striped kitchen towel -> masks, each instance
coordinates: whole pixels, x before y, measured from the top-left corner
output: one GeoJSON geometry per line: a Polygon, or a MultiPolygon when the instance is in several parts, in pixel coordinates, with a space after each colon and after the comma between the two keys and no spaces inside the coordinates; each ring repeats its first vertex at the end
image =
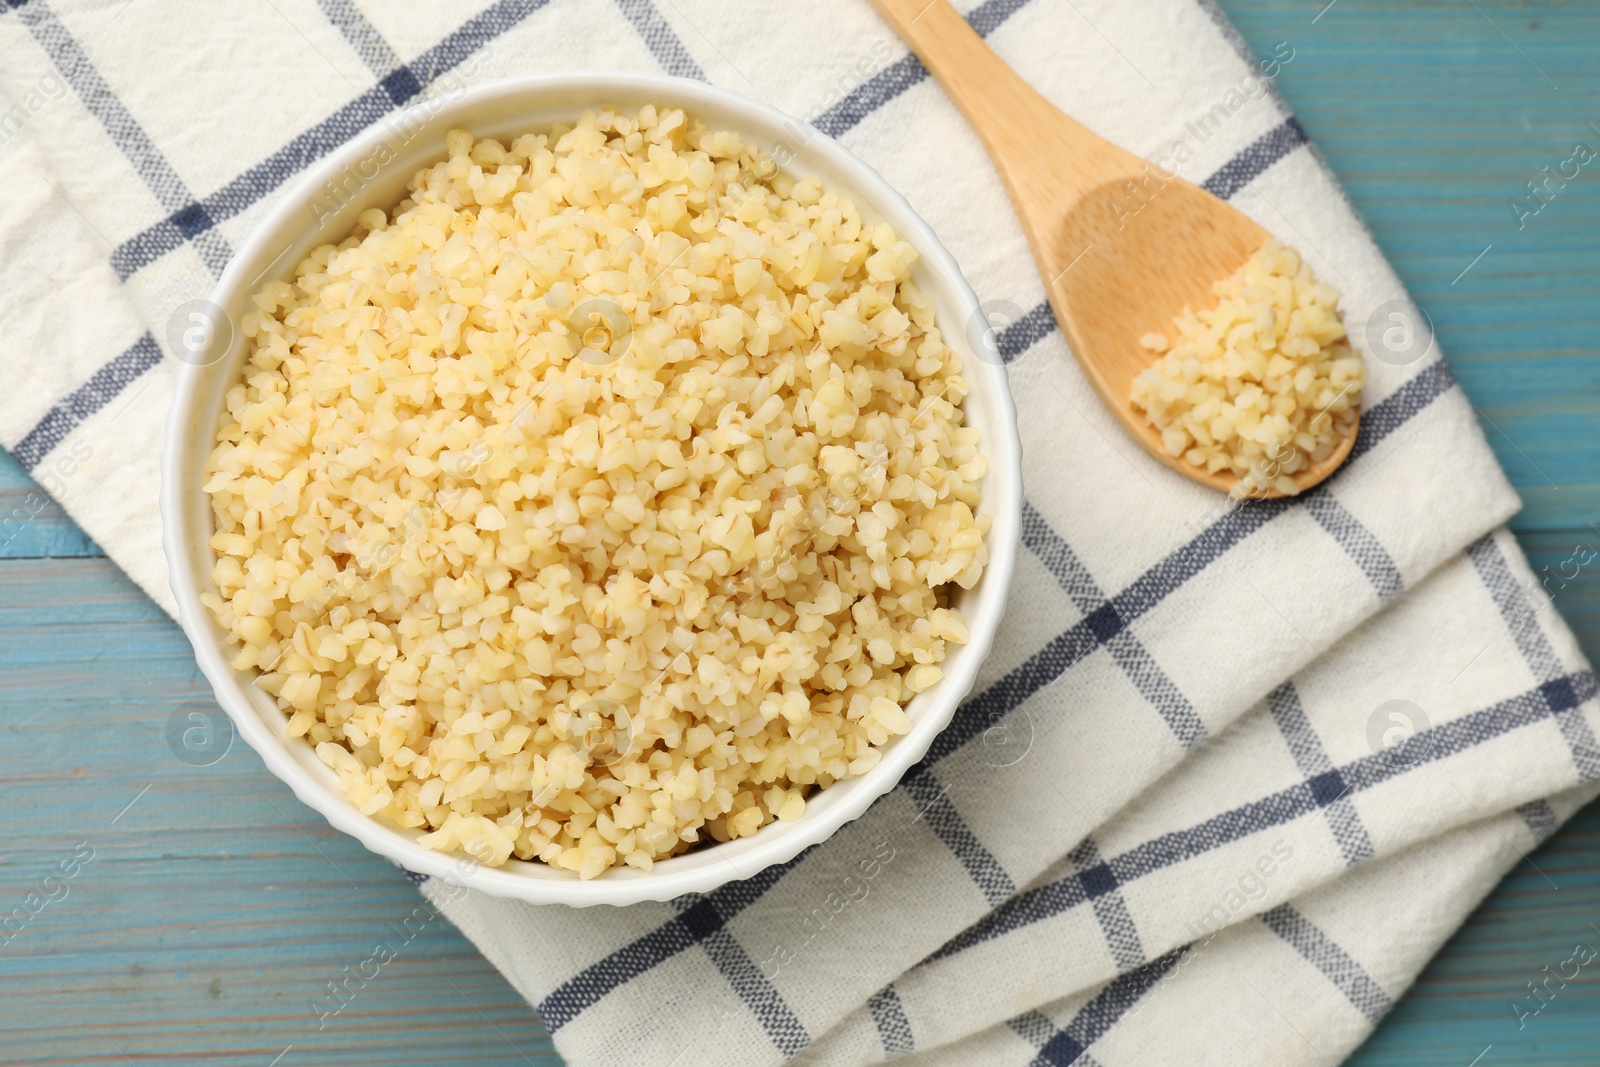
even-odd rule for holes
{"type": "Polygon", "coordinates": [[[1359,439],[1343,472],[1301,499],[1235,505],[1152,462],[1108,418],[1058,336],[1015,219],[973,134],[863,0],[721,3],[711,0],[478,0],[456,4],[291,0],[231,7],[226,20],[192,0],[0,0],[0,242],[1,442],[155,598],[169,607],[156,512],[157,468],[181,304],[205,295],[237,242],[305,164],[407,103],[494,77],[577,67],[663,70],[764,98],[844,142],[903,191],[956,255],[996,321],[1025,439],[1025,544],[1003,628],[976,688],[923,761],[861,819],[794,860],[704,895],[622,909],[535,908],[464,893],[440,879],[418,882],[537,1009],[572,1064],[862,1064],[897,1058],[930,1064],[1324,1064],[1354,1049],[1496,879],[1597,791],[1596,680],[1502,525],[1518,505],[1417,311],[1271,86],[1297,54],[1293,40],[1253,57],[1209,0],[985,0],[962,11],[1022,76],[1094,129],[1234,201],[1337,286],[1370,375],[1359,439]]]}

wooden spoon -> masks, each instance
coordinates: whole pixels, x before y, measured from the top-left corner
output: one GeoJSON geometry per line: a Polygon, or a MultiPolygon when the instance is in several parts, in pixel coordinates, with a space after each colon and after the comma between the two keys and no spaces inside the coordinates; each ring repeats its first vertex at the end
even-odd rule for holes
{"type": "MultiPolygon", "coordinates": [[[[1211,488],[1229,492],[1237,479],[1230,471],[1213,474],[1167,454],[1158,431],[1130,401],[1132,380],[1160,356],[1138,343],[1150,331],[1164,332],[1186,305],[1198,310],[1216,305],[1212,285],[1236,272],[1271,236],[1242,212],[1198,187],[1101,138],[1051,104],[1001,61],[946,0],[872,0],[873,5],[930,71],[982,140],[1019,216],[1057,321],[1086,375],[1126,430],[1163,464],[1211,488]]],[[[1351,452],[1355,426],[1329,457],[1292,477],[1302,492],[1326,479],[1351,452]]],[[[1250,495],[1260,497],[1282,495],[1265,488],[1250,495]]]]}

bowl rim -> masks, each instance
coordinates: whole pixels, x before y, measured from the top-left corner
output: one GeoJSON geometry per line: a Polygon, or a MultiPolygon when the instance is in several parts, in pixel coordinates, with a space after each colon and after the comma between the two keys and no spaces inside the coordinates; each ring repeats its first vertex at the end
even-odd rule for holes
{"type": "MultiPolygon", "coordinates": [[[[540,904],[623,905],[707,891],[788,861],[858,818],[924,756],[975,682],[1004,610],[1020,539],[1022,484],[1016,410],[1003,366],[971,356],[970,331],[945,331],[966,358],[962,375],[980,386],[994,413],[985,491],[996,495],[978,609],[968,620],[970,636],[961,664],[930,692],[935,698],[906,734],[889,743],[877,765],[851,781],[859,784],[816,818],[769,824],[750,837],[694,850],[728,861],[674,870],[626,871],[626,877],[560,878],[528,877],[511,868],[483,866],[461,853],[427,849],[375,817],[362,814],[345,796],[312,777],[262,719],[215,634],[191,565],[211,549],[188,536],[182,509],[199,486],[184,486],[181,442],[209,366],[180,362],[160,460],[162,537],[180,624],[214,693],[236,728],[273,774],[337,829],[408,870],[499,897],[540,904]]],[[[943,282],[968,324],[981,314],[978,298],[934,230],[878,172],[831,137],[770,105],[699,81],[624,71],[582,71],[495,79],[471,88],[437,107],[424,100],[373,124],[305,169],[249,231],[209,294],[213,306],[224,307],[261,278],[243,278],[256,252],[307,207],[332,178],[378,149],[396,122],[438,122],[446,114],[471,127],[473,109],[496,100],[584,90],[600,105],[611,95],[640,95],[693,113],[701,104],[738,114],[748,122],[805,131],[791,162],[803,171],[808,155],[849,174],[854,191],[876,214],[895,215],[898,235],[913,245],[930,272],[943,282]]]]}

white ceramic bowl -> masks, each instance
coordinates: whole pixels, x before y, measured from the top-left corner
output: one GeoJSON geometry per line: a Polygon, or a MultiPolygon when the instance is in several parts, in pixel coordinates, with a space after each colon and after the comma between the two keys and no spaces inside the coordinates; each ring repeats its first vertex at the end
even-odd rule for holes
{"type": "Polygon", "coordinates": [[[1015,412],[1002,367],[971,352],[979,301],[931,230],[881,177],[833,140],[770,107],[694,81],[620,73],[576,73],[501,81],[417,106],[377,124],[310,168],[240,246],[210,298],[224,317],[199,355],[183,366],[167,428],[161,504],[166,550],[181,620],[203,670],[239,732],[300,799],[368,848],[420,873],[445,877],[492,895],[537,903],[620,905],[705,891],[788,860],[861,814],[921,757],[970,689],[1000,619],[1019,536],[1021,487],[1015,412]],[[978,585],[955,598],[969,623],[970,643],[952,647],[941,683],[917,695],[907,707],[913,729],[889,745],[876,768],[813,794],[801,819],[769,824],[753,836],[660,861],[648,873],[620,866],[588,881],[540,863],[515,861],[493,869],[417,845],[417,835],[362,814],[339,792],[335,778],[305,740],[286,736],[286,718],[248,673],[231,669],[223,634],[198,596],[213,587],[212,513],[201,485],[227,388],[240,378],[246,348],[236,328],[252,293],[267,280],[289,277],[306,252],[347,236],[358,213],[370,206],[391,207],[403,198],[405,181],[418,169],[443,157],[445,132],[461,126],[480,136],[511,136],[575,118],[588,106],[635,108],[649,102],[680,106],[713,127],[728,129],[770,150],[789,173],[812,174],[852,197],[867,220],[886,221],[920,253],[914,280],[934,299],[947,342],[962,353],[972,392],[963,404],[968,422],[982,430],[981,450],[990,460],[980,510],[992,517],[988,566],[978,585]]]}

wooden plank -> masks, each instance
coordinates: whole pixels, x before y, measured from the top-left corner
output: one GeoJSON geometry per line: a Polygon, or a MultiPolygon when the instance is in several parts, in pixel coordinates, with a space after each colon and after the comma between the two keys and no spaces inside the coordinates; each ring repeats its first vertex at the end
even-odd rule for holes
{"type": "MultiPolygon", "coordinates": [[[[560,1063],[527,1007],[455,931],[434,921],[320,1030],[311,1000],[372,950],[418,902],[396,870],[331,830],[271,777],[242,743],[211,767],[183,764],[164,742],[168,715],[212,706],[179,632],[103,559],[0,561],[0,794],[12,815],[0,868],[0,913],[17,906],[81,840],[95,856],[0,952],[0,995],[7,1007],[0,1061],[39,1064],[201,1061],[262,1066],[292,1045],[280,1064],[560,1063]]],[[[1597,146],[1600,6],[1337,0],[1221,0],[1259,56],[1286,39],[1297,51],[1277,83],[1332,165],[1437,332],[1498,453],[1529,505],[1516,522],[1523,544],[1592,658],[1600,651],[1600,559],[1571,574],[1574,547],[1600,548],[1600,416],[1600,306],[1600,174],[1588,167],[1520,230],[1507,204],[1537,170],[1565,159],[1575,139],[1597,146]]],[[[1582,940],[1599,948],[1600,902],[1600,811],[1592,808],[1521,866],[1450,944],[1353,1063],[1368,1067],[1404,1064],[1593,1065],[1600,1043],[1600,986],[1589,971],[1520,1028],[1510,1005],[1582,940]]],[[[52,505],[0,545],[0,557],[94,556],[99,550],[52,505]]],[[[32,485],[9,458],[0,458],[0,517],[23,505],[32,485]]]]}
{"type": "Polygon", "coordinates": [[[447,921],[430,915],[401,871],[332,829],[271,776],[244,742],[216,743],[217,763],[179,759],[167,738],[173,715],[219,713],[180,631],[110,563],[92,559],[6,561],[0,565],[0,794],[7,804],[7,843],[0,869],[0,913],[27,906],[28,893],[58,898],[40,907],[0,948],[0,1000],[6,1007],[0,1059],[7,1063],[78,1064],[195,1060],[260,1067],[293,1044],[282,1064],[559,1063],[530,1009],[447,921]],[[396,953],[369,981],[356,980],[346,1008],[323,1020],[316,1002],[381,944],[396,953]],[[76,850],[93,855],[70,879],[44,883],[76,850]]]}
{"type": "Polygon", "coordinates": [[[27,474],[10,454],[0,450],[0,559],[103,556],[103,550],[74,524],[64,510],[27,474]]]}
{"type": "Polygon", "coordinates": [[[1600,984],[1595,981],[1595,962],[1581,969],[1581,978],[1561,989],[1559,980],[1551,982],[1548,1004],[1536,1015],[1518,1016],[1539,1006],[1526,985],[1561,971],[1578,943],[1600,951],[1600,907],[1600,807],[1591,806],[1524,862],[1495,891],[1427,969],[1408,996],[1348,1063],[1349,1067],[1467,1067],[1477,1060],[1479,1067],[1593,1067],[1600,1040],[1600,984]]]}

